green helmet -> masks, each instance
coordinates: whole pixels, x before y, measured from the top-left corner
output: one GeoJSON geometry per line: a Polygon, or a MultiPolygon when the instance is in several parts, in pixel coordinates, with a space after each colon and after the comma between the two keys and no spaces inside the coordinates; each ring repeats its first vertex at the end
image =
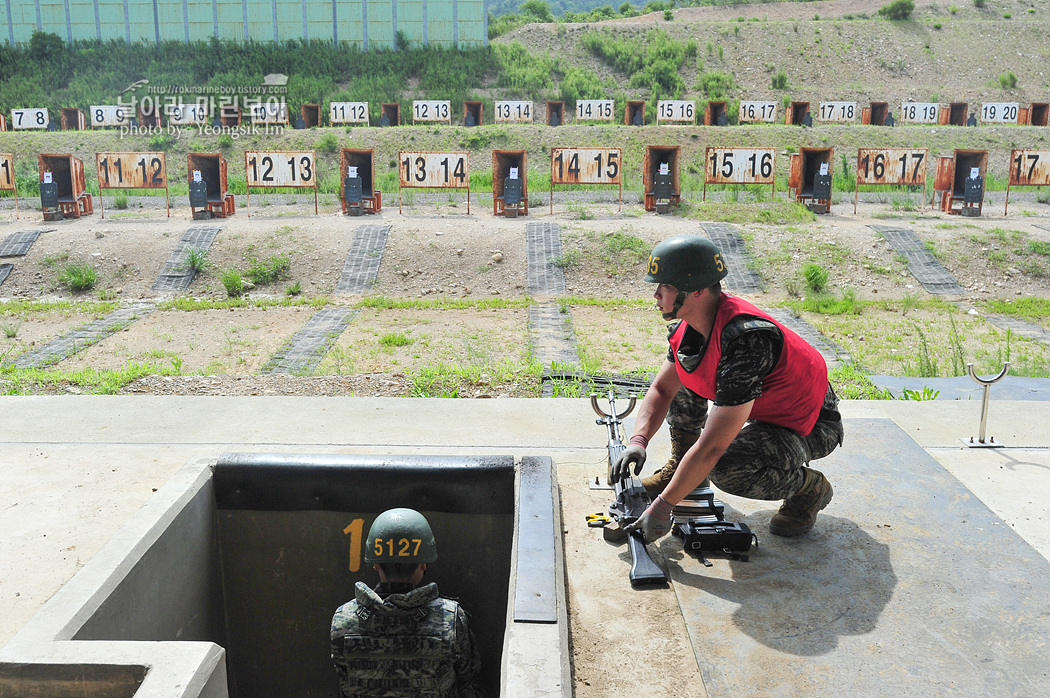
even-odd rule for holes
{"type": "Polygon", "coordinates": [[[436,542],[429,524],[424,516],[417,511],[406,508],[394,508],[381,513],[373,522],[368,533],[364,558],[366,563],[432,563],[437,559],[436,542]]]}
{"type": "Polygon", "coordinates": [[[649,283],[666,284],[674,287],[680,292],[690,293],[708,287],[724,278],[728,272],[720,252],[717,247],[707,239],[698,235],[687,234],[674,237],[663,241],[657,244],[649,257],[648,272],[644,280],[649,283]]]}

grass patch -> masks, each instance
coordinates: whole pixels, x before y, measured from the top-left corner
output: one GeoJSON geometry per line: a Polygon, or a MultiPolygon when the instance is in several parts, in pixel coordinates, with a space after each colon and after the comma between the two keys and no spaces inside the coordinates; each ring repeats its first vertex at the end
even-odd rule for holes
{"type": "Polygon", "coordinates": [[[734,202],[684,202],[681,207],[684,216],[697,220],[706,220],[741,224],[758,223],[781,225],[790,225],[816,222],[816,215],[797,202],[738,203],[734,202]]]}
{"type": "Polygon", "coordinates": [[[528,308],[533,302],[531,298],[513,299],[492,298],[482,299],[399,299],[382,296],[369,296],[356,303],[355,307],[375,309],[437,309],[446,310],[471,309],[478,310],[500,308],[528,308]]]}
{"type": "Polygon", "coordinates": [[[1016,300],[992,300],[984,302],[983,306],[987,312],[1026,319],[1038,322],[1050,319],[1050,299],[1030,297],[1016,300]]]}
{"type": "Polygon", "coordinates": [[[123,368],[112,370],[86,369],[75,371],[70,371],[39,369],[17,369],[10,365],[0,366],[0,375],[6,382],[2,393],[9,395],[27,395],[60,391],[64,391],[71,387],[94,394],[108,395],[117,393],[124,387],[135,380],[150,375],[176,375],[178,371],[174,365],[162,366],[151,363],[141,363],[130,361],[123,368]]]}
{"type": "Polygon", "coordinates": [[[75,293],[83,292],[92,289],[97,281],[97,273],[90,264],[77,262],[79,263],[70,263],[63,267],[58,276],[59,283],[75,293]]]}
{"type": "Polygon", "coordinates": [[[867,373],[858,365],[854,363],[841,365],[829,371],[829,380],[834,387],[836,394],[840,399],[861,400],[888,400],[893,398],[888,390],[876,386],[869,378],[867,373]]]}
{"type": "Polygon", "coordinates": [[[328,304],[328,297],[320,296],[308,298],[296,297],[265,299],[248,299],[240,297],[218,300],[183,297],[161,302],[157,306],[157,310],[174,310],[188,312],[219,309],[224,310],[234,308],[256,308],[309,306],[317,308],[322,308],[328,304]]]}

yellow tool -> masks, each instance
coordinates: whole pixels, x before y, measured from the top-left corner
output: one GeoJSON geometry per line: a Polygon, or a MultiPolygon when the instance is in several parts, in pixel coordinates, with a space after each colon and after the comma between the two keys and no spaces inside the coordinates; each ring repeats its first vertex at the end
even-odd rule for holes
{"type": "Polygon", "coordinates": [[[586,519],[588,527],[604,527],[611,522],[611,518],[599,512],[599,513],[586,514],[586,519]]]}

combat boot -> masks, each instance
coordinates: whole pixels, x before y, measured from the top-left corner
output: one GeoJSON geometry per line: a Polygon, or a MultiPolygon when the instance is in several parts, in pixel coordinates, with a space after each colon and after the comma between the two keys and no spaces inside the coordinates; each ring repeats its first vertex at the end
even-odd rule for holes
{"type": "Polygon", "coordinates": [[[811,530],[815,522],[818,512],[826,507],[833,497],[833,489],[830,483],[821,472],[807,467],[802,467],[805,477],[802,487],[797,492],[786,499],[777,514],[773,515],[770,521],[769,528],[772,534],[785,537],[799,536],[811,530]]]}
{"type": "Polygon", "coordinates": [[[652,475],[641,479],[641,482],[647,493],[651,498],[663,491],[671,480],[681,460],[685,454],[699,438],[699,433],[688,432],[673,428],[669,429],[671,440],[670,457],[666,464],[652,475]]]}

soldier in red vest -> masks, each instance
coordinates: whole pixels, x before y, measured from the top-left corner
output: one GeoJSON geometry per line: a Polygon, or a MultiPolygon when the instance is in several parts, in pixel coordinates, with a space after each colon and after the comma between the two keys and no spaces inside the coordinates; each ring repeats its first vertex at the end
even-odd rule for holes
{"type": "Polygon", "coordinates": [[[686,234],[659,243],[651,254],[646,282],[657,284],[654,297],[665,319],[679,321],[670,327],[668,356],[641,402],[631,442],[612,469],[614,478],[626,477],[632,465],[637,475],[646,459],[646,447],[682,386],[712,403],[704,428],[695,443],[686,451],[664,487],[641,518],[628,528],[640,529],[650,543],[670,531],[672,508],[707,478],[722,491],[747,498],[785,501],[770,522],[771,534],[796,537],[812,529],[818,512],[827,506],[834,493],[823,473],[809,467],[810,461],[824,457],[842,443],[843,433],[837,398],[828,380],[826,363],[820,353],[799,336],[750,303],[721,291],[721,281],[728,272],[719,250],[707,238],[686,234]]]}

